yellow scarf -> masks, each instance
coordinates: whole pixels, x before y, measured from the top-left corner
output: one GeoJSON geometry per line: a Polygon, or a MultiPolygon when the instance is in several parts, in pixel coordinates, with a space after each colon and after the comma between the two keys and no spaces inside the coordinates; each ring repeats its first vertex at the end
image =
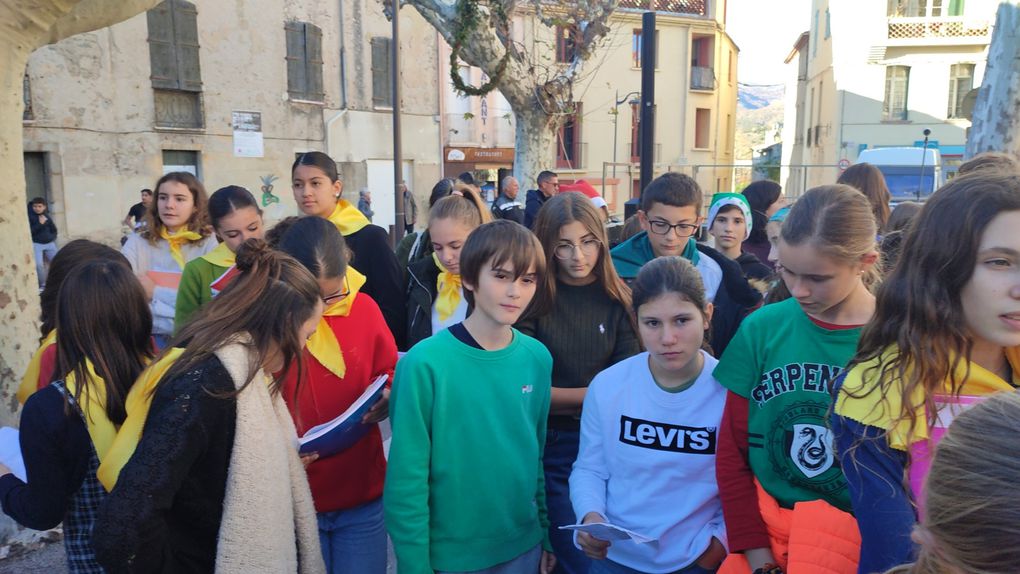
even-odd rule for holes
{"type": "MultiPolygon", "coordinates": [[[[86,366],[89,378],[93,383],[87,391],[83,391],[79,407],[84,415],[88,432],[100,461],[102,461],[108,453],[114,441],[118,431],[117,426],[109,419],[105,410],[106,394],[104,380],[97,375],[91,362],[86,359],[86,366]]],[[[77,384],[73,372],[64,377],[64,383],[68,393],[71,397],[75,396],[77,384]]]]}
{"type": "Polygon", "coordinates": [[[228,268],[234,266],[236,261],[236,256],[234,252],[230,250],[226,243],[220,243],[213,250],[201,256],[201,258],[218,267],[228,268]]]}
{"type": "Polygon", "coordinates": [[[172,256],[182,270],[185,266],[186,260],[181,250],[181,246],[193,241],[198,241],[203,238],[201,234],[188,230],[182,230],[173,235],[170,234],[166,227],[161,227],[159,235],[169,243],[172,256]]]}
{"type": "Polygon", "coordinates": [[[366,282],[366,277],[352,267],[348,266],[346,276],[346,282],[349,293],[346,297],[332,304],[325,309],[314,333],[308,340],[306,346],[312,356],[322,365],[341,379],[345,376],[346,368],[340,344],[325,318],[333,316],[348,316],[357,294],[366,282]]]}
{"type": "MultiPolygon", "coordinates": [[[[169,350],[165,356],[145,370],[128,393],[125,404],[127,417],[107,450],[106,457],[100,454],[101,463],[96,474],[108,492],[113,490],[120,472],[137,448],[151,403],[153,389],[170,367],[183,353],[185,349],[176,347],[169,350]]],[[[98,453],[100,447],[93,438],[98,453]]]]}
{"type": "MultiPolygon", "coordinates": [[[[890,359],[895,351],[891,351],[871,361],[857,365],[848,372],[836,404],[835,413],[866,425],[889,430],[888,439],[890,446],[905,452],[911,443],[926,440],[929,436],[928,420],[923,408],[915,412],[913,435],[910,435],[911,419],[900,420],[903,396],[893,391],[883,397],[877,385],[876,377],[881,364],[890,359]]],[[[969,376],[963,379],[969,365],[962,363],[957,366],[956,379],[964,381],[959,394],[969,396],[982,396],[1002,391],[1013,391],[1014,387],[997,375],[971,361],[969,376]]],[[[1006,355],[1015,377],[1020,376],[1020,347],[1006,348],[1006,355]]],[[[922,389],[915,389],[912,404],[921,404],[922,389]]],[[[948,380],[943,393],[950,394],[948,380]]]]}
{"type": "Polygon", "coordinates": [[[445,321],[454,313],[460,304],[462,283],[460,274],[454,274],[446,270],[434,251],[432,256],[435,263],[440,271],[437,281],[437,294],[435,305],[440,321],[445,321]]]}
{"type": "Polygon", "coordinates": [[[347,236],[360,230],[371,223],[355,206],[342,199],[338,202],[333,212],[326,218],[335,225],[342,235],[347,236]]]}
{"type": "Polygon", "coordinates": [[[16,394],[17,399],[19,403],[24,404],[30,396],[38,390],[38,385],[41,367],[41,358],[46,349],[56,343],[56,333],[55,329],[49,332],[43,340],[31,359],[27,369],[22,379],[16,394]]]}

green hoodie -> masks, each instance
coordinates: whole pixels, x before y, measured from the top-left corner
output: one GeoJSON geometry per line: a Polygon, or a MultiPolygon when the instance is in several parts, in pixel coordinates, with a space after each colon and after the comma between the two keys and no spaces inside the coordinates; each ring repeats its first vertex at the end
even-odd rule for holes
{"type": "MultiPolygon", "coordinates": [[[[617,246],[611,250],[611,256],[616,270],[620,277],[628,281],[634,279],[641,268],[651,260],[656,258],[646,232],[642,231],[617,246]]],[[[696,266],[700,258],[695,239],[690,238],[683,252],[682,256],[696,266]]]]}

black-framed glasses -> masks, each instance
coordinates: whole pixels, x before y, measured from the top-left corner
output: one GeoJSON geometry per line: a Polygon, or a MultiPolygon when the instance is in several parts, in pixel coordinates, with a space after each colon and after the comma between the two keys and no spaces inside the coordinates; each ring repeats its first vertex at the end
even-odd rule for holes
{"type": "Polygon", "coordinates": [[[553,252],[556,258],[563,260],[571,258],[576,250],[579,250],[584,256],[589,257],[596,255],[601,247],[601,241],[594,239],[585,239],[580,244],[568,243],[560,244],[555,247],[553,252]]]}
{"type": "Polygon", "coordinates": [[[333,303],[338,302],[344,299],[350,295],[350,289],[349,289],[346,276],[344,280],[344,285],[342,289],[334,294],[323,297],[322,296],[322,300],[325,305],[329,305],[333,303]]]}
{"type": "Polygon", "coordinates": [[[665,221],[659,220],[649,220],[649,226],[651,232],[658,235],[667,235],[671,230],[676,230],[678,237],[689,237],[696,233],[699,227],[697,224],[685,223],[671,224],[665,221]]]}

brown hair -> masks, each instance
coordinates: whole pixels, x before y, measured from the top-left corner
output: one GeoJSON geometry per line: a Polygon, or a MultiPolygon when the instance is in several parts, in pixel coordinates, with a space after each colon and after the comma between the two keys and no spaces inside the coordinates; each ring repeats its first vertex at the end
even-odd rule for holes
{"type": "MultiPolygon", "coordinates": [[[[849,264],[857,262],[868,253],[877,251],[876,242],[877,229],[871,206],[862,193],[848,185],[837,184],[816,187],[809,190],[793,205],[783,223],[780,236],[783,241],[790,245],[800,245],[810,242],[824,254],[836,260],[849,264]]],[[[876,262],[863,277],[864,284],[872,291],[876,288],[881,279],[881,266],[876,262]]]]}
{"type": "MultiPolygon", "coordinates": [[[[711,323],[706,310],[709,303],[705,293],[704,282],[698,270],[687,260],[678,256],[657,257],[640,269],[633,283],[633,315],[637,317],[641,306],[663,295],[674,293],[697,307],[709,329],[705,330],[702,347],[709,352],[710,327],[711,323]]],[[[636,334],[640,335],[640,331],[636,330],[636,334]]]]}
{"type": "Polygon", "coordinates": [[[862,162],[848,167],[839,177],[836,183],[848,185],[858,190],[865,195],[871,205],[878,229],[884,229],[890,216],[890,207],[891,195],[882,172],[872,164],[862,162]]]}
{"type": "MultiPolygon", "coordinates": [[[[484,224],[473,231],[469,236],[462,249],[460,256],[460,269],[463,284],[477,286],[484,266],[491,261],[491,268],[495,268],[508,262],[513,269],[515,280],[528,273],[533,267],[536,278],[536,283],[541,286],[546,269],[546,261],[540,242],[528,229],[517,223],[509,220],[498,220],[484,224]]],[[[465,287],[463,296],[473,308],[474,302],[473,292],[465,287]]],[[[524,314],[528,313],[527,307],[524,314]]]]}
{"type": "Polygon", "coordinates": [[[897,350],[892,357],[863,374],[875,381],[853,398],[876,391],[884,397],[894,393],[903,397],[901,409],[893,425],[905,420],[910,422],[907,441],[913,440],[917,412],[935,413],[934,395],[948,385],[952,395],[958,394],[967,375],[956,377],[956,366],[969,364],[973,342],[966,326],[960,293],[971,278],[977,263],[977,253],[986,227],[1002,212],[1020,210],[1020,175],[990,170],[955,178],[930,198],[906,233],[899,261],[877,292],[875,315],[862,332],[857,351],[849,367],[885,356],[891,347],[897,350]]]}
{"type": "Polygon", "coordinates": [[[168,348],[185,346],[185,351],[162,378],[160,384],[185,373],[223,347],[246,335],[251,338],[246,344],[253,352],[246,381],[236,391],[242,392],[261,369],[261,363],[275,347],[283,355],[283,365],[273,382],[272,392],[279,392],[283,375],[289,372],[292,365],[297,364],[297,381],[302,379],[300,357],[305,343],[299,339],[300,328],[312,315],[321,300],[318,282],[303,265],[288,255],[272,250],[260,239],[248,239],[237,249],[236,264],[240,274],[209,303],[203,306],[189,322],[179,330],[168,348]]]}
{"type": "Polygon", "coordinates": [[[556,281],[560,264],[553,253],[559,242],[559,235],[562,228],[570,223],[578,222],[601,243],[597,260],[591,272],[610,298],[621,304],[627,310],[631,305],[631,291],[618,275],[610,257],[608,236],[600,214],[587,196],[578,192],[565,192],[553,196],[543,206],[536,219],[533,230],[543,248],[547,265],[547,272],[529,311],[529,315],[539,316],[551,312],[556,295],[556,281]]]}
{"type": "Polygon", "coordinates": [[[1015,495],[1016,476],[1020,473],[1020,449],[1015,438],[1020,434],[1020,394],[1009,392],[994,395],[956,417],[937,447],[925,485],[925,515],[914,536],[921,542],[916,564],[895,568],[889,573],[912,574],[941,574],[952,571],[964,573],[1003,574],[1016,572],[1020,559],[1020,503],[1015,495]]]}
{"type": "Polygon", "coordinates": [[[75,239],[59,249],[50,264],[47,280],[44,288],[40,295],[41,313],[40,317],[41,325],[41,332],[40,343],[56,326],[56,309],[59,291],[65,279],[76,266],[92,260],[99,260],[119,262],[131,266],[125,256],[118,251],[108,246],[85,239],[75,239]]]}
{"type": "Polygon", "coordinates": [[[153,355],[151,341],[152,316],[143,290],[126,260],[97,259],[76,265],[63,282],[56,306],[56,328],[58,332],[53,380],[64,379],[73,373],[75,382],[74,399],[77,404],[85,405],[95,386],[101,384],[106,392],[104,408],[109,419],[117,426],[126,419],[125,403],[128,392],[153,355]],[[93,380],[88,368],[90,363],[99,380],[93,380]]]}
{"type": "Polygon", "coordinates": [[[999,152],[984,152],[974,156],[969,160],[961,164],[958,169],[957,174],[960,175],[986,170],[1005,171],[1009,173],[1015,173],[1020,172],[1020,163],[1015,155],[999,152]]]}
{"type": "Polygon", "coordinates": [[[155,192],[155,197],[145,215],[147,227],[142,233],[142,237],[148,240],[150,244],[155,245],[162,239],[161,232],[165,227],[159,215],[158,209],[160,186],[167,182],[175,182],[186,186],[192,195],[193,203],[193,210],[191,216],[186,224],[188,230],[199,234],[207,238],[211,233],[208,221],[208,213],[207,206],[208,200],[206,191],[202,183],[193,175],[187,172],[170,172],[161,177],[153,188],[155,192]]]}
{"type": "Polygon", "coordinates": [[[455,193],[440,199],[432,206],[429,212],[429,223],[443,219],[454,219],[473,229],[492,220],[489,212],[476,194],[468,188],[457,189],[464,184],[458,184],[454,189],[462,194],[459,195],[455,193]]]}

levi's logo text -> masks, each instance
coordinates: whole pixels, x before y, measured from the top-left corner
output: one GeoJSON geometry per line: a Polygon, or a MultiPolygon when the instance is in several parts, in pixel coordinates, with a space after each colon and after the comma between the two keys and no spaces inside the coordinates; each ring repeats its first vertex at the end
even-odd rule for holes
{"type": "Polygon", "coordinates": [[[760,382],[751,389],[750,398],[760,407],[769,401],[784,394],[800,390],[819,393],[829,395],[831,382],[837,378],[842,371],[842,367],[815,363],[792,363],[784,366],[775,368],[762,374],[760,382]]]}
{"type": "Polygon", "coordinates": [[[717,431],[716,427],[690,427],[633,418],[621,415],[619,442],[639,447],[657,450],[693,454],[715,454],[716,450],[717,431]]]}

